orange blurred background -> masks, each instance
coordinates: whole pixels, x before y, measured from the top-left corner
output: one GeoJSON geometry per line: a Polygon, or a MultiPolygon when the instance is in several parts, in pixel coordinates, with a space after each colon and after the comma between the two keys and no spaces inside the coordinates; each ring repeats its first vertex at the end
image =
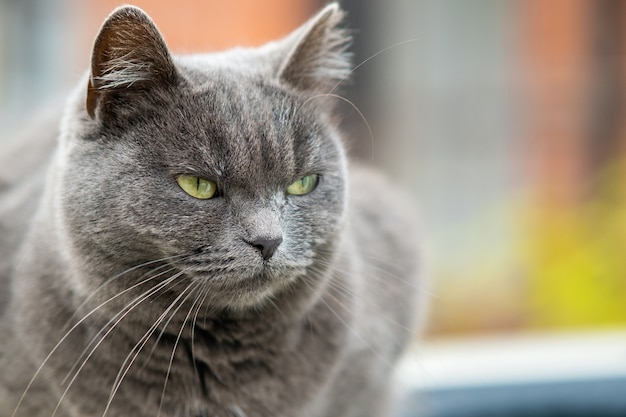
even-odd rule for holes
{"type": "MultiPolygon", "coordinates": [[[[178,7],[169,2],[163,2],[151,0],[138,0],[131,3],[147,12],[158,25],[170,48],[178,53],[217,50],[238,46],[256,46],[284,36],[311,16],[322,2],[310,1],[268,0],[262,2],[246,0],[221,1],[217,0],[192,0],[179,3],[178,7]]],[[[100,0],[89,3],[85,15],[89,17],[89,26],[95,35],[104,18],[116,7],[127,2],[115,0],[100,0]]]]}

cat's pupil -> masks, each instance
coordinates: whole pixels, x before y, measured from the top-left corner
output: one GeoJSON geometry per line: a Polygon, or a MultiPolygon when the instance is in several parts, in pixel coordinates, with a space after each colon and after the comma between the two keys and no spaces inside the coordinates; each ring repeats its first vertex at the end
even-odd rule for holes
{"type": "Polygon", "coordinates": [[[214,197],[217,191],[216,183],[201,177],[188,175],[181,175],[175,178],[178,184],[186,193],[196,198],[202,199],[206,199],[214,197]]]}

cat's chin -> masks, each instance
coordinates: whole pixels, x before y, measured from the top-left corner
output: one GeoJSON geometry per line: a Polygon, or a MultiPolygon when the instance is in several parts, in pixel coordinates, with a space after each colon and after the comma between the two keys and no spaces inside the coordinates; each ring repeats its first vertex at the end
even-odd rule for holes
{"type": "Polygon", "coordinates": [[[252,268],[246,272],[232,273],[227,273],[217,276],[198,273],[192,274],[191,278],[195,281],[204,284],[211,292],[212,298],[211,302],[215,304],[222,304],[219,306],[238,310],[258,307],[265,304],[272,299],[274,295],[282,289],[289,285],[293,278],[293,274],[276,274],[276,271],[270,271],[269,268],[262,268],[258,269],[252,268]]]}

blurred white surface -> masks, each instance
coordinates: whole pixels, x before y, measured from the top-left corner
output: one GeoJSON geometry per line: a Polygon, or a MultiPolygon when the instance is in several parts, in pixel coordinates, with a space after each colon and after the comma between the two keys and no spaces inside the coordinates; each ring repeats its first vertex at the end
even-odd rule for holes
{"type": "Polygon", "coordinates": [[[626,378],[626,330],[614,331],[581,333],[488,337],[425,342],[411,351],[398,368],[398,379],[409,391],[484,386],[496,386],[512,384],[539,384],[549,382],[566,382],[601,379],[626,378]]]}

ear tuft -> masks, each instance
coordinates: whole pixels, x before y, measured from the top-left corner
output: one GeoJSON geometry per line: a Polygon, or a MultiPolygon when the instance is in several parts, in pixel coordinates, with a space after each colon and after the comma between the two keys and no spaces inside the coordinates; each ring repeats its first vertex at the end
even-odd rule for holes
{"type": "Polygon", "coordinates": [[[173,83],[176,75],[176,70],[166,45],[160,33],[151,19],[139,8],[132,6],[123,6],[114,10],[104,23],[95,41],[92,54],[91,71],[87,95],[86,108],[90,116],[94,118],[97,107],[104,104],[107,93],[114,91],[133,90],[144,89],[159,83],[173,83]]]}
{"type": "Polygon", "coordinates": [[[327,92],[349,76],[351,68],[351,55],[347,52],[352,40],[346,29],[339,27],[345,15],[337,3],[331,3],[291,35],[297,39],[295,45],[282,65],[279,74],[282,81],[302,91],[320,91],[327,92]]]}

